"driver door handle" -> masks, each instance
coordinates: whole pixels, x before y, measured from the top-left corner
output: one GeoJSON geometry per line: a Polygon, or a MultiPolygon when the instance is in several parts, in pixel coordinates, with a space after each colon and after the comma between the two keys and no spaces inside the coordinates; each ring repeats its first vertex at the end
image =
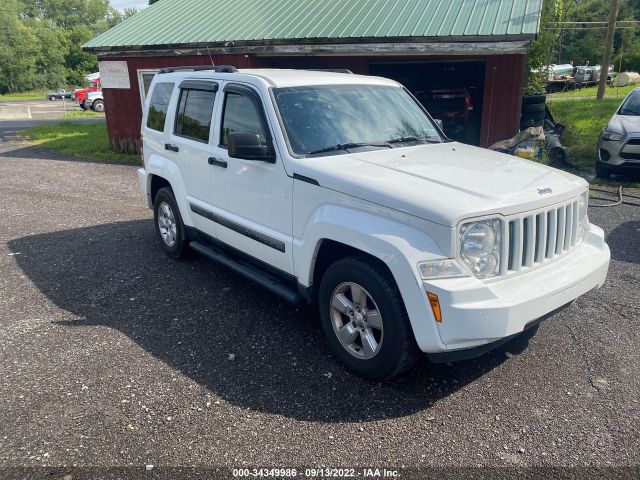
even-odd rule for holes
{"type": "Polygon", "coordinates": [[[171,144],[165,144],[165,150],[169,150],[175,152],[179,152],[179,150],[178,146],[171,144]]]}
{"type": "Polygon", "coordinates": [[[221,160],[214,157],[210,157],[208,160],[209,165],[218,166],[223,168],[227,168],[228,163],[224,160],[221,160]]]}

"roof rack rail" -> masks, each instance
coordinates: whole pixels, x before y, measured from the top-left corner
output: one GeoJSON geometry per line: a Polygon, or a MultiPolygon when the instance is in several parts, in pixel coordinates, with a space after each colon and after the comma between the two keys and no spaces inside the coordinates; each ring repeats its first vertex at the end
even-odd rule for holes
{"type": "Polygon", "coordinates": [[[210,65],[200,65],[196,66],[187,66],[169,67],[160,69],[157,73],[160,74],[170,73],[178,71],[214,71],[218,73],[234,73],[238,71],[235,66],[227,65],[214,66],[210,65]]]}
{"type": "Polygon", "coordinates": [[[308,71],[326,72],[350,74],[353,74],[352,70],[346,69],[305,69],[308,71]]]}

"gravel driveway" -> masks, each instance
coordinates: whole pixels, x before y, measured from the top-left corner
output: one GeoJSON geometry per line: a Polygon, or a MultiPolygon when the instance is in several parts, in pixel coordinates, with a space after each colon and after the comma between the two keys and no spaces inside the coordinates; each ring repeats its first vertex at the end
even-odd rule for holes
{"type": "MultiPolygon", "coordinates": [[[[422,365],[396,383],[369,383],[346,372],[332,357],[320,329],[316,309],[290,305],[226,269],[195,256],[183,262],[166,258],[154,236],[150,210],[144,208],[133,167],[72,161],[34,149],[10,136],[3,136],[0,149],[0,467],[133,467],[144,474],[145,465],[164,467],[268,466],[275,467],[325,466],[396,467],[638,467],[640,460],[640,207],[590,208],[590,219],[607,230],[613,258],[606,286],[579,299],[572,307],[544,323],[527,347],[517,340],[478,360],[449,365],[422,365]]],[[[616,477],[638,475],[638,470],[602,470],[616,477]]]]}

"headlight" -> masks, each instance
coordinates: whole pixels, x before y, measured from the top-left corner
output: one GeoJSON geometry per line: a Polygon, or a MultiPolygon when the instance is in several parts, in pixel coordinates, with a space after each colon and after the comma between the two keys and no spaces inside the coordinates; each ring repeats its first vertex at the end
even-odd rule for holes
{"type": "Polygon", "coordinates": [[[467,264],[474,275],[479,278],[487,278],[499,274],[501,237],[501,221],[497,219],[492,219],[464,224],[460,231],[460,254],[463,261],[467,264]]]}
{"type": "Polygon", "coordinates": [[[624,135],[619,133],[610,131],[605,128],[602,132],[602,139],[606,141],[619,141],[623,139],[624,135]]]}
{"type": "Polygon", "coordinates": [[[581,194],[578,200],[578,219],[576,240],[577,242],[581,241],[584,235],[585,231],[589,231],[588,206],[589,190],[587,190],[581,194]]]}
{"type": "Polygon", "coordinates": [[[468,276],[468,274],[464,268],[460,266],[458,262],[454,259],[440,259],[442,260],[437,260],[422,262],[417,265],[421,276],[423,280],[438,278],[447,278],[468,276]]]}

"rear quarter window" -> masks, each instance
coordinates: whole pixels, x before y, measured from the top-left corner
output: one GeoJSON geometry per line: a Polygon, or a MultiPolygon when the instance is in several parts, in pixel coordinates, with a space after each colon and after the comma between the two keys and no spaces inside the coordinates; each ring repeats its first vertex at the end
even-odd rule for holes
{"type": "Polygon", "coordinates": [[[164,131],[165,122],[169,104],[174,87],[174,83],[159,83],[155,85],[149,104],[147,119],[147,127],[154,130],[160,131],[164,131]]]}
{"type": "Polygon", "coordinates": [[[216,92],[191,89],[182,89],[176,117],[175,134],[198,141],[206,143],[209,141],[209,135],[216,92]]]}

